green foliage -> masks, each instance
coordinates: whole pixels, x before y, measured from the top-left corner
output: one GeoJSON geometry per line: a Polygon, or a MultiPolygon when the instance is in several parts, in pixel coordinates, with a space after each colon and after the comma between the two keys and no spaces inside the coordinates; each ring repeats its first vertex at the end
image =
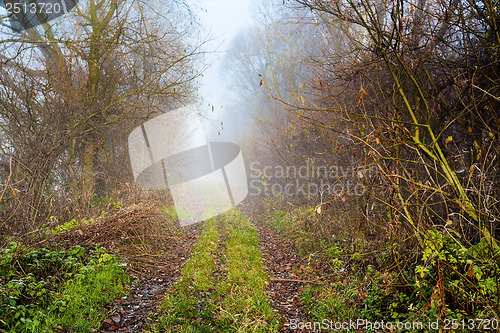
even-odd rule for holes
{"type": "Polygon", "coordinates": [[[56,226],[53,230],[49,230],[48,233],[53,235],[56,234],[63,233],[72,229],[78,227],[79,224],[77,220],[75,219],[73,219],[61,225],[56,226]]]}
{"type": "Polygon", "coordinates": [[[129,282],[129,278],[125,273],[123,269],[118,263],[116,257],[106,253],[102,253],[99,257],[94,256],[87,265],[80,267],[79,271],[72,279],[67,282],[58,298],[66,306],[64,310],[56,320],[60,325],[78,329],[78,331],[91,331],[93,327],[98,327],[100,319],[104,319],[100,307],[119,297],[125,293],[123,283],[129,282]]]}
{"type": "Polygon", "coordinates": [[[432,313],[436,312],[442,317],[450,316],[456,318],[490,318],[499,316],[499,292],[500,278],[498,273],[500,268],[500,248],[492,244],[484,237],[479,243],[467,248],[451,236],[453,232],[443,233],[436,231],[428,231],[425,236],[423,252],[423,264],[416,267],[412,281],[414,281],[412,296],[422,298],[421,302],[416,304],[432,313]]]}
{"type": "MultiPolygon", "coordinates": [[[[96,221],[92,218],[88,220],[85,220],[87,219],[80,221],[80,222],[75,219],[71,219],[71,220],[61,225],[56,226],[54,229],[48,229],[46,233],[48,235],[46,236],[54,235],[67,232],[68,231],[79,227],[80,226],[84,226],[95,222],[96,221]]],[[[100,217],[100,218],[104,217],[105,213],[103,211],[100,217]]],[[[51,216],[49,220],[51,220],[55,217],[51,216]]]]}
{"type": "MultiPolygon", "coordinates": [[[[401,273],[376,270],[370,267],[363,275],[358,277],[352,276],[348,278],[350,282],[345,285],[337,281],[320,288],[306,288],[302,299],[310,307],[310,313],[315,319],[330,318],[337,319],[345,313],[351,313],[351,317],[367,319],[371,321],[412,322],[428,323],[438,321],[443,324],[447,320],[469,323],[473,319],[493,319],[499,317],[499,282],[500,249],[484,239],[477,244],[467,248],[451,236],[453,231],[447,233],[431,230],[426,233],[423,240],[422,264],[401,273]]],[[[421,331],[425,333],[429,329],[424,327],[421,331]]],[[[468,331],[475,331],[469,327],[468,331]]]]}
{"type": "Polygon", "coordinates": [[[107,206],[111,201],[111,198],[107,196],[101,197],[94,193],[91,204],[95,207],[99,207],[98,208],[107,206]]]}
{"type": "Polygon", "coordinates": [[[29,249],[18,243],[11,243],[5,248],[1,250],[0,273],[1,288],[0,293],[0,330],[14,332],[47,332],[54,331],[56,327],[62,327],[76,329],[80,332],[88,332],[99,326],[99,320],[102,315],[99,307],[113,300],[124,293],[123,283],[128,282],[128,278],[115,256],[105,253],[103,248],[98,247],[87,253],[84,248],[77,246],[67,249],[29,249]]]}

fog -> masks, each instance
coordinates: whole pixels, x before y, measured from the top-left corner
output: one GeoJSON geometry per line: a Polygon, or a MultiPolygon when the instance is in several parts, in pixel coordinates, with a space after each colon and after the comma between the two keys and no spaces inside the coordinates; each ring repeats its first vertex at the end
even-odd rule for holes
{"type": "Polygon", "coordinates": [[[240,0],[236,1],[226,0],[209,0],[201,2],[196,2],[197,8],[197,14],[200,18],[200,22],[205,33],[202,37],[207,41],[203,47],[205,54],[205,61],[208,66],[200,79],[199,95],[200,99],[199,105],[201,113],[203,127],[208,141],[233,141],[242,128],[245,119],[240,110],[236,110],[231,102],[234,98],[229,82],[224,79],[224,60],[231,42],[238,32],[252,24],[252,18],[250,12],[250,0],[240,0]]]}

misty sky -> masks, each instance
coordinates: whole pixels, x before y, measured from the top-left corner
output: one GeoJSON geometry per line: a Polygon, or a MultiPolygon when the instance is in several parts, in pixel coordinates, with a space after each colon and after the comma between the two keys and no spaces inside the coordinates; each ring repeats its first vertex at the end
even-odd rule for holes
{"type": "Polygon", "coordinates": [[[224,108],[227,104],[223,99],[226,88],[225,83],[221,80],[220,71],[223,70],[220,65],[226,51],[232,39],[239,30],[249,25],[252,21],[249,9],[251,0],[206,0],[202,2],[197,1],[196,4],[201,7],[199,14],[207,32],[210,31],[212,39],[205,47],[205,51],[214,52],[207,57],[207,59],[211,65],[204,73],[201,83],[200,94],[203,98],[204,109],[209,110],[209,115],[211,125],[205,127],[206,136],[212,137],[217,134],[217,140],[230,140],[230,132],[234,132],[234,126],[230,120],[230,115],[224,112],[224,108]],[[211,106],[214,106],[215,112],[211,112],[211,106]],[[224,131],[220,123],[222,120],[224,124],[224,131]]]}
{"type": "Polygon", "coordinates": [[[249,11],[249,7],[251,0],[205,0],[202,4],[201,18],[207,30],[211,31],[214,40],[210,41],[206,47],[207,51],[216,51],[209,58],[212,64],[210,68],[206,71],[202,80],[202,88],[201,92],[207,102],[216,105],[224,103],[220,99],[223,92],[223,87],[224,83],[219,81],[220,62],[231,40],[236,35],[237,31],[250,23],[251,19],[249,11]]]}

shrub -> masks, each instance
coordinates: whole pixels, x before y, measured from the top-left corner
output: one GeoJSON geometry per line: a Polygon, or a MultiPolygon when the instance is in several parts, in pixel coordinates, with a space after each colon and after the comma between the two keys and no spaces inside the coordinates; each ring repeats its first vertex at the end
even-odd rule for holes
{"type": "Polygon", "coordinates": [[[99,247],[87,252],[82,246],[77,246],[67,249],[30,249],[18,243],[10,243],[7,247],[1,250],[0,271],[0,330],[12,332],[41,332],[54,331],[56,327],[60,326],[84,332],[89,332],[94,328],[99,326],[99,320],[102,316],[99,306],[105,305],[124,293],[124,283],[128,282],[128,277],[125,273],[123,265],[119,263],[116,257],[105,252],[104,248],[99,247]]]}

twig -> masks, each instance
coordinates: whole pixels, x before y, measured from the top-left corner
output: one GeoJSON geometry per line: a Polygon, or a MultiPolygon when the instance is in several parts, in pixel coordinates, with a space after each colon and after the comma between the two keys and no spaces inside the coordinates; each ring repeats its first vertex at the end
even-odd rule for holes
{"type": "Polygon", "coordinates": [[[500,101],[500,98],[493,95],[487,91],[475,85],[471,85],[475,88],[479,90],[493,98],[498,101],[500,101]]]}
{"type": "Polygon", "coordinates": [[[10,157],[9,166],[9,174],[7,180],[5,184],[5,186],[0,196],[0,203],[1,201],[2,200],[9,183],[11,178],[12,172],[12,157],[10,157]]]}
{"type": "Polygon", "coordinates": [[[298,283],[315,284],[320,284],[322,283],[316,281],[321,280],[321,278],[320,278],[313,280],[308,280],[290,279],[274,278],[270,278],[269,281],[274,282],[294,282],[298,283]]]}

